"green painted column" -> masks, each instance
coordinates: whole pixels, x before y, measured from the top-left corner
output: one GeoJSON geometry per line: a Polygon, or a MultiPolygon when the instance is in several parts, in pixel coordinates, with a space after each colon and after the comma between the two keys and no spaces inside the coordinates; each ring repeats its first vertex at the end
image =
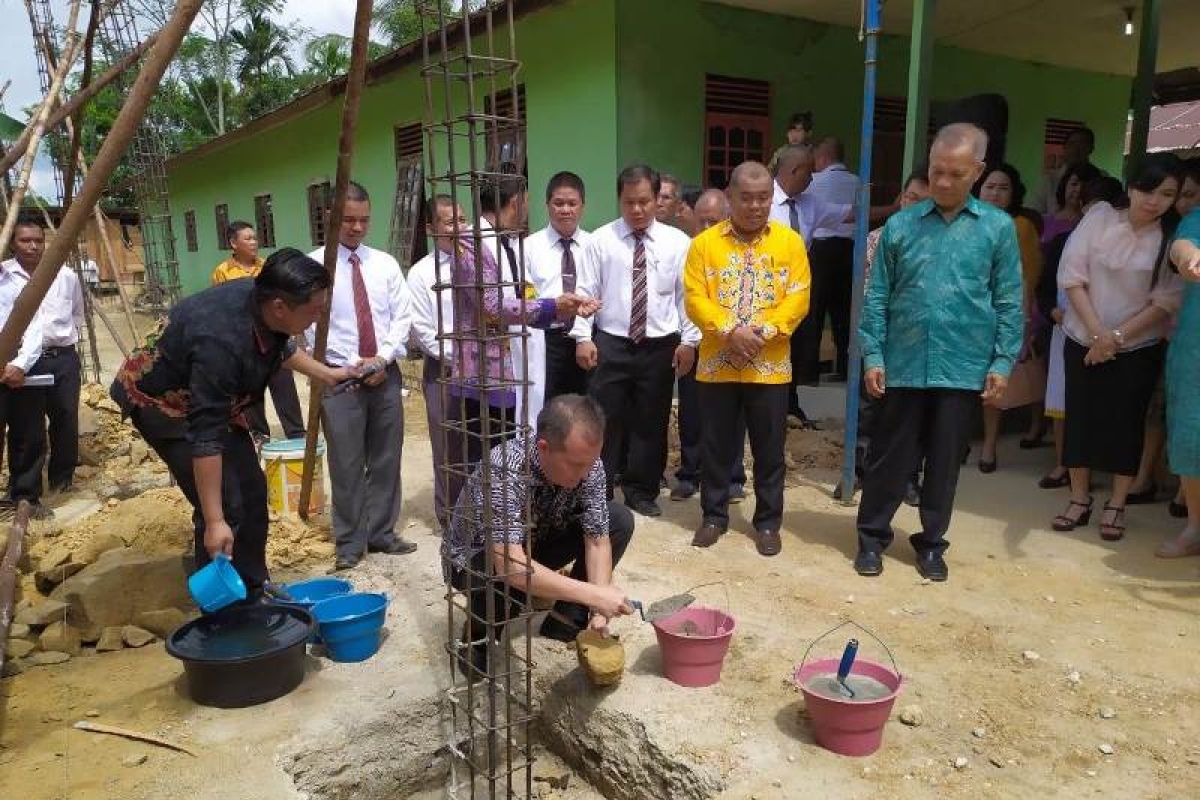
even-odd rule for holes
{"type": "Polygon", "coordinates": [[[1132,91],[1132,109],[1133,113],[1129,151],[1126,167],[1127,174],[1131,165],[1147,148],[1151,106],[1153,101],[1153,85],[1158,46],[1159,27],[1161,14],[1161,0],[1144,0],[1140,25],[1137,70],[1132,91]]]}
{"type": "Polygon", "coordinates": [[[911,33],[906,119],[906,131],[903,166],[903,174],[905,178],[927,158],[927,133],[929,121],[929,90],[932,78],[931,72],[934,36],[934,19],[936,0],[915,0],[911,33]]]}

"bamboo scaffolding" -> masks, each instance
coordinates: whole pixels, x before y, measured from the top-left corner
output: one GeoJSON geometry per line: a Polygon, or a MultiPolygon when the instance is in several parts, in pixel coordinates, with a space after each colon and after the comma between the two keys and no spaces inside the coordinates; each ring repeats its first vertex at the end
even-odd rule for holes
{"type": "MultiPolygon", "coordinates": [[[[354,155],[354,143],[363,86],[365,81],[372,8],[372,0],[357,0],[350,64],[347,80],[337,158],[334,199],[327,228],[323,261],[332,281],[336,274],[339,234],[354,155]]],[[[310,397],[301,487],[298,510],[300,517],[307,520],[315,469],[316,446],[320,428],[320,417],[324,387],[314,381],[310,385],[310,397]]],[[[332,285],[317,326],[313,354],[317,361],[323,361],[327,343],[332,297],[332,285]]]]}

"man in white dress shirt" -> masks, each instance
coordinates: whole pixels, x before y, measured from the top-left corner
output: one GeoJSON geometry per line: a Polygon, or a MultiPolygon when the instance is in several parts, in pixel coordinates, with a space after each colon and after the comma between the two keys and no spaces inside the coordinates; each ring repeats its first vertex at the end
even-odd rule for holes
{"type": "Polygon", "coordinates": [[[412,313],[411,340],[423,355],[422,386],[432,453],[435,513],[443,531],[447,530],[450,523],[447,478],[444,472],[446,435],[442,428],[445,416],[442,387],[437,381],[446,374],[443,358],[448,362],[451,355],[452,341],[438,339],[453,330],[453,293],[450,285],[452,249],[454,236],[470,227],[460,205],[456,205],[450,196],[442,194],[431,199],[426,211],[435,249],[410,268],[407,277],[412,313]]]}
{"type": "MultiPolygon", "coordinates": [[[[853,205],[829,203],[806,191],[812,183],[814,160],[812,149],[806,145],[788,145],[779,151],[775,174],[775,183],[770,218],[790,227],[801,235],[807,249],[811,247],[814,230],[850,220],[853,216],[853,205]]],[[[792,388],[789,397],[789,415],[801,424],[808,424],[807,418],[800,406],[796,388],[800,383],[805,355],[804,339],[798,330],[791,336],[792,388]]]]}
{"type": "MultiPolygon", "coordinates": [[[[27,500],[41,512],[42,469],[45,456],[44,432],[45,388],[24,386],[26,376],[40,357],[43,338],[41,311],[32,320],[24,333],[17,354],[6,363],[0,376],[0,428],[8,430],[9,501],[27,500]]],[[[13,258],[0,262],[0,327],[6,322],[16,299],[29,280],[29,275],[40,260],[45,246],[44,233],[39,221],[18,221],[12,237],[13,258]]]]}
{"type": "MultiPolygon", "coordinates": [[[[812,279],[809,312],[796,333],[802,337],[805,355],[802,375],[798,383],[819,383],[820,347],[827,313],[830,322],[836,351],[834,371],[843,380],[847,371],[851,305],[855,224],[851,222],[841,222],[815,227],[809,251],[812,279]]],[[[832,206],[855,205],[862,182],[844,164],[844,146],[836,137],[826,137],[819,142],[814,151],[815,174],[806,193],[814,196],[832,206]]]]}
{"type": "MultiPolygon", "coordinates": [[[[336,551],[335,571],[353,568],[369,552],[404,554],[414,552],[416,545],[401,538],[394,529],[400,510],[400,470],[403,435],[402,379],[395,359],[403,357],[411,323],[410,300],[406,281],[394,257],[363,244],[370,227],[371,202],[365,188],[352,181],[348,188],[341,226],[325,360],[331,367],[360,366],[378,369],[358,390],[334,394],[327,392],[322,405],[322,422],[327,442],[332,493],[332,520],[336,551]]],[[[324,257],[322,248],[310,255],[319,261],[324,257]]],[[[315,338],[315,326],[308,331],[310,346],[315,338]]]]}
{"type": "MultiPolygon", "coordinates": [[[[549,181],[545,192],[549,225],[525,238],[524,249],[527,280],[532,281],[537,298],[552,298],[575,291],[578,279],[578,261],[591,234],[579,227],[585,205],[585,187],[581,178],[572,172],[558,172],[549,181]]],[[[553,324],[545,333],[545,361],[544,400],[548,401],[559,394],[586,394],[588,372],[580,367],[575,357],[575,341],[570,337],[573,322],[553,324]]]]}
{"type": "Polygon", "coordinates": [[[618,176],[617,185],[621,217],[593,233],[579,262],[578,292],[601,301],[601,308],[592,319],[578,319],[571,334],[577,342],[576,355],[581,367],[596,370],[590,379],[589,392],[602,405],[607,421],[602,455],[610,494],[622,440],[628,435],[628,449],[622,484],[626,506],[648,517],[662,514],[656,500],[667,458],[667,436],[674,379],[689,372],[694,364],[700,333],[684,312],[682,269],[691,240],[684,233],[655,219],[660,183],[659,174],[646,165],[626,167],[618,176]]]}

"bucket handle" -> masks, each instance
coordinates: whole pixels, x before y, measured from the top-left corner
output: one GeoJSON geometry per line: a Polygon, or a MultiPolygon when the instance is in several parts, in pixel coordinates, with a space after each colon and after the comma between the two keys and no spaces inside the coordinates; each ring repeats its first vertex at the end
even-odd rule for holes
{"type": "Polygon", "coordinates": [[[683,592],[683,594],[691,594],[697,589],[715,586],[720,586],[723,588],[725,597],[725,606],[724,610],[727,616],[732,617],[731,602],[731,597],[729,591],[727,582],[723,581],[715,581],[700,584],[690,587],[683,592]]]}
{"type": "Polygon", "coordinates": [[[810,643],[801,661],[793,670],[793,682],[799,684],[799,675],[805,665],[814,646],[820,641],[846,626],[851,625],[864,632],[877,642],[886,652],[899,679],[904,679],[893,654],[889,647],[872,631],[854,620],[845,620],[814,639],[810,643]]]}

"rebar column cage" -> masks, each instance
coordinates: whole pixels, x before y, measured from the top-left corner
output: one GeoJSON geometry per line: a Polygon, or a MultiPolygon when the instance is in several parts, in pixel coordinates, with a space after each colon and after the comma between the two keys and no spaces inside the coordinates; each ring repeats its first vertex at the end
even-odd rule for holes
{"type": "MultiPolygon", "coordinates": [[[[99,382],[101,366],[94,326],[93,304],[95,299],[83,268],[88,256],[82,240],[77,240],[74,247],[68,254],[67,265],[76,275],[80,283],[84,306],[84,329],[80,332],[87,343],[87,347],[77,347],[83,377],[90,375],[94,382],[99,382]]],[[[53,69],[48,59],[47,50],[50,58],[59,59],[59,49],[56,45],[54,22],[50,0],[30,0],[28,7],[40,84],[44,97],[49,93],[53,69]]],[[[60,198],[65,198],[65,167],[60,156],[50,150],[56,189],[60,198]]],[[[51,137],[63,144],[57,150],[70,158],[70,137],[61,132],[52,132],[51,137]]],[[[75,169],[72,197],[77,194],[83,180],[81,170],[75,169]]]]}
{"type": "MultiPolygon", "coordinates": [[[[166,145],[159,127],[164,121],[155,118],[152,108],[140,124],[127,155],[134,193],[139,213],[139,224],[143,242],[144,284],[136,303],[143,309],[164,314],[179,297],[178,262],[169,201],[166,167],[166,145]]],[[[117,2],[105,18],[97,35],[107,59],[114,61],[125,55],[141,41],[134,14],[129,3],[117,2]]],[[[127,95],[137,74],[130,69],[116,82],[122,94],[127,95]]]]}
{"type": "Polygon", "coordinates": [[[529,376],[525,345],[530,334],[523,314],[496,317],[497,300],[520,307],[528,295],[519,221],[507,227],[497,214],[494,225],[481,222],[480,200],[490,193],[497,208],[501,182],[524,185],[523,156],[507,148],[504,162],[489,163],[489,155],[502,149],[489,146],[522,127],[520,102],[497,103],[499,94],[517,98],[518,62],[512,0],[416,0],[422,26],[427,188],[430,198],[445,195],[474,222],[456,236],[434,238],[435,290],[442,372],[437,384],[446,422],[430,435],[442,436],[447,457],[434,479],[445,482],[450,510],[444,525],[453,528],[465,523],[484,532],[484,557],[454,566],[443,548],[447,593],[447,749],[451,759],[449,798],[532,798],[532,692],[531,607],[511,581],[529,575],[520,544],[505,544],[496,533],[521,529],[527,542],[531,530],[529,502],[517,503],[519,520],[512,519],[515,498],[525,498],[531,475],[526,458],[508,467],[493,465],[488,450],[505,442],[520,453],[532,434],[528,413],[529,376]],[[453,301],[454,320],[443,319],[441,300],[448,291],[453,301]],[[484,275],[484,249],[495,255],[496,273],[484,275]],[[465,485],[457,502],[448,490],[465,485]]]}

